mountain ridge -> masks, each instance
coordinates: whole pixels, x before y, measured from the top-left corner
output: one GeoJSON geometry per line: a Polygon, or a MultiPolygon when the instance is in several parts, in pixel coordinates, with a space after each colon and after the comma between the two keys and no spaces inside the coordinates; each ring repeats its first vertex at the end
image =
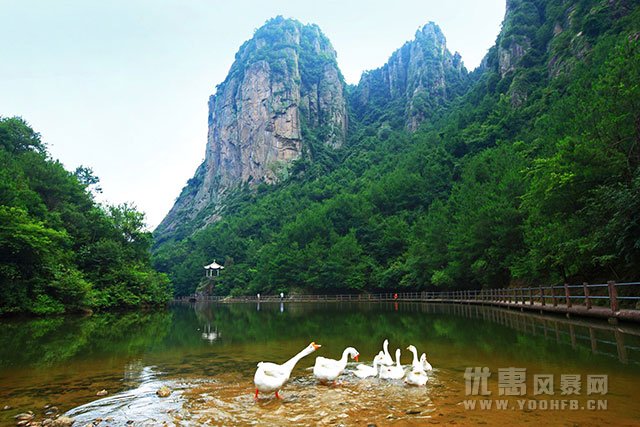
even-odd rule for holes
{"type": "Polygon", "coordinates": [[[426,119],[430,111],[462,93],[468,80],[460,55],[448,52],[443,33],[435,23],[429,22],[417,31],[414,39],[392,54],[388,62],[378,69],[365,72],[353,95],[348,100],[346,85],[336,61],[336,52],[316,24],[305,24],[279,16],[271,19],[255,32],[254,37],[242,44],[225,80],[216,87],[216,93],[209,98],[208,133],[205,159],[183,189],[171,210],[155,230],[156,241],[185,237],[192,232],[222,218],[226,195],[243,184],[253,186],[263,183],[271,184],[287,178],[293,162],[305,158],[313,162],[319,155],[313,151],[328,151],[329,157],[346,142],[349,117],[362,121],[360,115],[346,111],[360,110],[373,98],[381,110],[396,100],[385,101],[385,91],[398,96],[402,111],[407,116],[406,127],[413,131],[426,119]],[[380,87],[378,73],[389,88],[380,87]]]}
{"type": "MultiPolygon", "coordinates": [[[[218,221],[176,241],[157,244],[154,257],[155,267],[170,274],[179,295],[190,294],[202,277],[202,267],[212,259],[225,260],[225,272],[211,287],[217,295],[279,292],[358,292],[436,289],[471,289],[529,284],[637,279],[640,274],[640,216],[640,127],[640,85],[640,8],[636,1],[591,1],[509,0],[500,34],[479,68],[468,74],[469,84],[461,95],[435,104],[416,131],[408,129],[404,96],[362,116],[351,114],[346,144],[337,150],[328,147],[311,158],[302,157],[291,164],[289,177],[270,185],[247,186],[226,196],[224,214],[218,221]]],[[[350,86],[349,96],[351,100],[356,89],[350,86]]]]}

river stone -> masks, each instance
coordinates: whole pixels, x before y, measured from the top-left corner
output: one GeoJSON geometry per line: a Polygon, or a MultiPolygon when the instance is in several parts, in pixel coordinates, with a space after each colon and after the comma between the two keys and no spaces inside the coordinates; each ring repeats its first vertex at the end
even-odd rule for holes
{"type": "Polygon", "coordinates": [[[51,406],[43,413],[47,416],[50,416],[55,414],[59,411],[57,407],[53,406],[51,406]]]}
{"type": "Polygon", "coordinates": [[[103,389],[96,393],[96,396],[104,396],[108,394],[108,391],[105,389],[103,389]]]}
{"type": "Polygon", "coordinates": [[[156,394],[160,397],[167,397],[171,394],[171,390],[166,386],[162,386],[161,388],[157,390],[156,394]]]}
{"type": "Polygon", "coordinates": [[[62,416],[52,421],[51,426],[56,427],[68,427],[72,425],[75,421],[75,419],[70,417],[64,416],[62,416]]]}
{"type": "Polygon", "coordinates": [[[34,414],[32,413],[23,413],[16,415],[14,418],[19,421],[27,420],[28,421],[33,419],[34,418],[34,414]]]}

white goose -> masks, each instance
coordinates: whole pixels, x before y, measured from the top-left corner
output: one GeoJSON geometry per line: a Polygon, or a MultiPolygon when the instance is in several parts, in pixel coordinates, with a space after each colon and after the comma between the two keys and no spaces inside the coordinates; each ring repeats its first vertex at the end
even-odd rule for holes
{"type": "Polygon", "coordinates": [[[358,362],[359,353],[354,347],[348,347],[344,350],[340,360],[330,359],[322,357],[317,357],[316,360],[313,371],[315,377],[322,382],[328,382],[333,381],[343,372],[346,367],[348,355],[349,356],[358,362]]]}
{"type": "Polygon", "coordinates": [[[429,371],[433,370],[433,368],[431,364],[427,361],[425,352],[424,354],[423,352],[420,359],[420,361],[425,371],[429,371]]]}
{"type": "Polygon", "coordinates": [[[380,361],[384,355],[381,350],[379,354],[374,357],[372,366],[361,364],[357,365],[355,371],[353,371],[354,375],[362,379],[369,377],[378,375],[378,365],[380,361]]]}
{"type": "Polygon", "coordinates": [[[412,369],[406,374],[405,383],[412,385],[419,386],[425,386],[428,380],[428,375],[424,370],[420,369],[412,369]]]}
{"type": "Polygon", "coordinates": [[[383,366],[380,371],[380,379],[401,379],[404,375],[404,371],[400,362],[400,357],[401,353],[400,349],[397,349],[395,354],[396,356],[396,364],[391,366],[383,366]]]}
{"type": "MultiPolygon", "coordinates": [[[[407,384],[419,386],[423,386],[428,382],[428,377],[424,369],[424,366],[422,362],[422,359],[418,359],[417,355],[417,351],[415,346],[411,345],[406,348],[413,353],[412,369],[407,373],[405,380],[407,384]]],[[[426,355],[424,359],[426,362],[426,355]]]]}
{"type": "Polygon", "coordinates": [[[389,344],[388,339],[385,339],[383,343],[383,357],[380,361],[380,365],[390,366],[394,364],[394,362],[390,355],[388,350],[388,346],[389,344]]]}
{"type": "Polygon", "coordinates": [[[259,392],[271,392],[275,391],[276,398],[280,398],[278,392],[283,385],[288,380],[293,369],[299,360],[317,350],[322,346],[312,342],[307,347],[283,364],[281,365],[269,362],[259,362],[254,377],[254,382],[256,389],[254,398],[258,399],[259,392]]]}
{"type": "MultiPolygon", "coordinates": [[[[414,369],[423,369],[422,361],[418,358],[417,354],[417,350],[415,346],[411,345],[410,345],[406,348],[413,354],[412,367],[414,369]]],[[[425,361],[426,359],[426,354],[425,356],[425,361]]]]}

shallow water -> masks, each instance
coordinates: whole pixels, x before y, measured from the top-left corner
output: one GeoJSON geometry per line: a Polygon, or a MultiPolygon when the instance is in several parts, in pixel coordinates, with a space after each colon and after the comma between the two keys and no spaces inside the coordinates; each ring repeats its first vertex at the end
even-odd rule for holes
{"type": "Polygon", "coordinates": [[[91,317],[26,320],[7,320],[0,323],[0,409],[6,405],[12,408],[0,411],[0,425],[14,425],[13,415],[32,409],[38,421],[44,419],[45,405],[53,405],[83,426],[98,419],[101,425],[365,425],[487,424],[498,425],[517,423],[560,425],[638,425],[640,416],[636,395],[640,390],[640,330],[633,326],[536,315],[488,307],[406,303],[275,303],[267,304],[234,304],[176,305],[164,312],[96,315],[91,317]],[[390,352],[401,347],[403,365],[411,364],[411,354],[405,349],[410,343],[426,353],[434,368],[426,387],[409,387],[401,381],[361,380],[346,372],[337,385],[316,384],[311,370],[316,354],[337,359],[345,347],[354,346],[361,352],[360,362],[370,363],[386,337],[390,340],[390,352]],[[321,350],[299,362],[277,400],[273,395],[264,395],[256,402],[253,398],[253,377],[257,361],[284,362],[312,341],[322,344],[321,350]],[[498,370],[512,367],[526,369],[526,390],[522,396],[499,396],[498,370]],[[490,397],[466,393],[465,368],[489,367],[491,374],[487,381],[490,397]],[[534,395],[534,375],[551,374],[554,379],[553,395],[534,395]],[[587,375],[607,375],[608,393],[587,395],[587,375]],[[561,395],[561,375],[580,375],[581,389],[577,395],[561,395]],[[474,400],[478,406],[481,400],[490,401],[492,410],[464,407],[474,400]],[[161,398],[154,393],[165,384],[173,391],[169,397],[161,398]],[[508,409],[495,409],[496,402],[504,399],[508,409]],[[590,411],[590,401],[607,407],[590,411]],[[570,400],[576,400],[576,409],[569,409],[570,400]],[[102,389],[109,393],[105,396],[95,396],[102,389]]]}

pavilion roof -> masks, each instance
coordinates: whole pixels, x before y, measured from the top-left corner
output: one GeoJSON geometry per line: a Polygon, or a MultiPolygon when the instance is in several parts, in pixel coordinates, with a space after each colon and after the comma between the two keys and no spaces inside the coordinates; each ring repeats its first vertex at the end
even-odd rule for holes
{"type": "Polygon", "coordinates": [[[223,266],[219,264],[214,260],[211,264],[204,266],[204,269],[212,269],[216,270],[220,269],[224,269],[224,266],[223,266]]]}

